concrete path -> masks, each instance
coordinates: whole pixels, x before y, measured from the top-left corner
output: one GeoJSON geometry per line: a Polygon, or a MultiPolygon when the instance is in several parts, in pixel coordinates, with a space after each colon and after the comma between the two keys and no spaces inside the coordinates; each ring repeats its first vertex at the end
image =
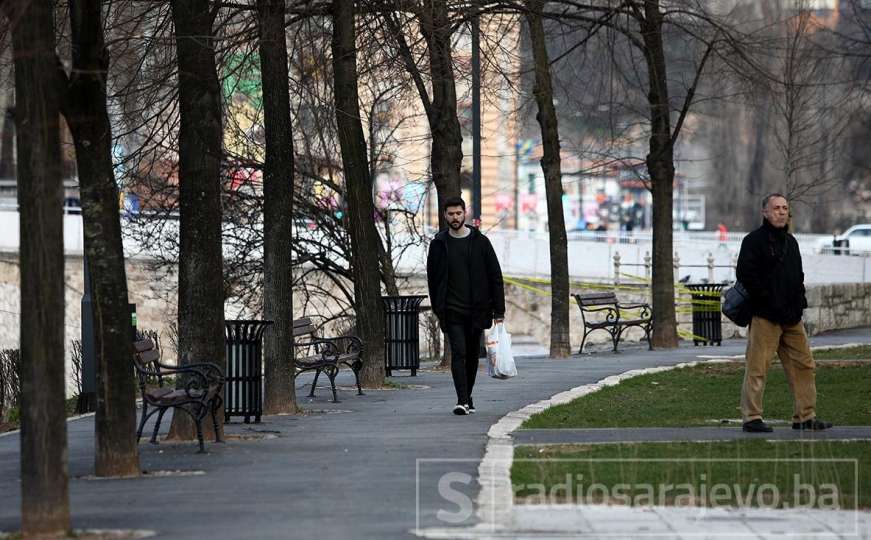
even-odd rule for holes
{"type": "MultiPolygon", "coordinates": [[[[149,529],[160,538],[194,539],[349,538],[410,538],[415,528],[473,527],[479,518],[466,507],[478,492],[477,473],[486,446],[488,428],[508,413],[570,388],[630,370],[695,361],[701,355],[731,355],[743,353],[744,341],[734,340],[717,347],[683,347],[677,350],[657,351],[628,347],[620,354],[604,353],[559,361],[542,358],[522,358],[518,363],[519,377],[503,382],[480,374],[474,397],[479,414],[459,418],[449,412],[456,400],[448,373],[423,370],[414,379],[401,373],[391,380],[416,386],[397,390],[371,391],[359,398],[350,389],[351,377],[343,373],[339,404],[328,403],[329,390],[320,387],[315,400],[298,400],[310,412],[303,416],[272,416],[258,425],[230,424],[228,433],[259,439],[231,441],[223,445],[208,444],[209,455],[195,454],[195,444],[140,444],[141,467],[150,474],[138,479],[93,480],[93,419],[89,417],[68,423],[70,491],[73,526],[79,529],[149,529]]],[[[15,531],[20,525],[19,437],[15,433],[0,437],[0,531],[15,531]]],[[[814,345],[871,342],[871,328],[813,338],[814,345]]]]}
{"type": "Polygon", "coordinates": [[[871,426],[836,426],[827,431],[813,432],[792,430],[790,424],[784,425],[773,425],[774,431],[770,433],[744,433],[740,426],[718,427],[661,428],[657,427],[633,428],[552,429],[516,430],[512,435],[515,445],[573,444],[593,444],[627,442],[701,441],[722,441],[755,439],[774,440],[871,440],[871,426]]]}

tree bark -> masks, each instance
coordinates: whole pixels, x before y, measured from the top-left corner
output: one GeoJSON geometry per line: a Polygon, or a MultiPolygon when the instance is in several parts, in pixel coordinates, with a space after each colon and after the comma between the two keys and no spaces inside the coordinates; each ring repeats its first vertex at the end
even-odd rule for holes
{"type": "Polygon", "coordinates": [[[553,92],[542,16],[543,0],[529,0],[527,15],[534,60],[535,76],[534,94],[538,107],[537,119],[541,128],[543,147],[542,168],[545,180],[548,221],[551,272],[551,330],[550,357],[565,358],[571,354],[569,317],[570,297],[567,252],[567,238],[563,211],[560,148],[557,117],[553,103],[553,92]]]}
{"type": "Polygon", "coordinates": [[[363,367],[361,374],[362,383],[368,386],[382,386],[384,379],[384,339],[385,333],[383,309],[380,293],[380,280],[378,250],[379,237],[374,222],[375,210],[373,200],[372,181],[369,171],[366,146],[359,108],[357,67],[356,62],[356,34],[353,2],[337,0],[333,2],[332,60],[333,64],[335,111],[343,164],[352,250],[351,262],[354,279],[356,320],[357,330],[364,344],[363,367]]]}
{"type": "Polygon", "coordinates": [[[291,248],[294,180],[294,151],[291,119],[284,14],[284,0],[257,0],[259,39],[265,132],[266,155],[263,179],[264,201],[264,314],[266,319],[274,321],[274,325],[265,332],[264,351],[265,390],[264,395],[264,414],[297,413],[294,379],[293,332],[292,260],[291,248]]]}
{"type": "MultiPolygon", "coordinates": [[[[178,316],[180,364],[210,362],[217,365],[225,373],[223,260],[222,255],[221,165],[222,147],[221,97],[215,62],[213,15],[208,0],[171,0],[178,60],[180,129],[179,136],[180,226],[178,316]]],[[[175,414],[172,422],[170,438],[189,440],[195,437],[194,423],[186,414],[175,414]]],[[[208,439],[214,436],[211,421],[203,421],[204,434],[208,439]]],[[[218,415],[219,430],[223,431],[223,415],[218,415]]]]}
{"type": "Polygon", "coordinates": [[[12,104],[14,101],[14,93],[10,91],[7,100],[8,108],[4,111],[0,111],[0,115],[3,118],[2,131],[0,131],[0,178],[15,178],[14,156],[13,156],[15,132],[14,111],[12,104]]]}
{"type": "Polygon", "coordinates": [[[64,111],[74,139],[82,205],[85,255],[88,261],[91,280],[95,327],[95,351],[97,371],[97,406],[95,420],[96,443],[95,472],[97,476],[129,476],[140,474],[136,432],[135,383],[131,374],[132,354],[132,323],[128,305],[128,295],[118,207],[118,191],[114,176],[111,150],[112,138],[106,103],[106,78],[108,66],[108,55],[103,38],[101,4],[100,0],[70,0],[70,13],[72,37],[73,67],[64,102],[64,111]]]}
{"type": "Polygon", "coordinates": [[[651,117],[651,133],[646,161],[653,194],[653,257],[652,280],[652,344],[657,347],[673,348],[678,346],[677,327],[675,313],[673,251],[673,227],[672,207],[674,175],[674,163],[667,75],[662,36],[663,18],[658,0],[646,0],[644,4],[644,17],[639,19],[649,80],[648,100],[651,117]]]}
{"type": "Polygon", "coordinates": [[[53,3],[46,0],[8,0],[0,6],[9,19],[12,35],[16,97],[16,106],[18,194],[21,243],[20,252],[21,448],[22,538],[64,534],[70,528],[67,462],[67,438],[64,403],[65,393],[64,348],[64,260],[62,208],[63,196],[59,114],[60,110],[60,89],[55,50],[53,3]]]}
{"type": "Polygon", "coordinates": [[[457,99],[451,51],[452,26],[448,14],[447,3],[439,0],[425,0],[418,14],[421,32],[426,42],[429,54],[432,95],[431,110],[427,112],[432,141],[431,154],[431,174],[437,190],[439,225],[440,230],[447,227],[442,208],[447,198],[461,195],[462,137],[457,112],[457,99]]]}

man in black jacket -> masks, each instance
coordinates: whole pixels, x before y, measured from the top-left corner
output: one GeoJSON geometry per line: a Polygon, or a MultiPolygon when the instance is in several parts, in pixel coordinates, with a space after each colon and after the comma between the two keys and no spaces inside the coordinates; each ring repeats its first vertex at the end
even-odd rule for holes
{"type": "Polygon", "coordinates": [[[498,324],[503,321],[505,309],[503,280],[499,263],[490,241],[478,229],[465,224],[465,203],[460,197],[451,197],[444,203],[444,214],[449,227],[436,234],[430,245],[427,261],[427,274],[429,294],[432,308],[449,339],[451,350],[451,372],[457,396],[457,403],[453,410],[458,416],[476,412],[471,396],[478,368],[478,354],[481,335],[483,330],[491,327],[494,318],[498,324]]]}
{"type": "Polygon", "coordinates": [[[815,365],[801,318],[807,305],[801,256],[797,241],[787,230],[790,213],[787,199],[777,192],[765,197],[762,205],[763,225],[743,238],[735,275],[749,293],[753,316],[748,332],[745,375],[742,388],[741,405],[744,432],[772,432],[771,428],[762,419],[763,396],[767,372],[776,352],[782,364],[794,398],[793,430],[825,430],[832,424],[816,419],[815,365]]]}

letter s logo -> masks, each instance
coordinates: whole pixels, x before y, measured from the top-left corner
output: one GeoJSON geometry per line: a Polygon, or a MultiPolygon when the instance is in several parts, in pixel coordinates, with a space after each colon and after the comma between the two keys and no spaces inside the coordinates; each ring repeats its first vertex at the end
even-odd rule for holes
{"type": "Polygon", "coordinates": [[[452,524],[458,524],[464,522],[472,516],[474,509],[473,502],[469,496],[453,488],[451,485],[456,482],[468,485],[472,483],[472,476],[465,473],[450,472],[443,475],[439,481],[438,488],[439,495],[445,500],[457,505],[458,511],[452,512],[441,509],[437,511],[437,518],[442,521],[452,524]]]}

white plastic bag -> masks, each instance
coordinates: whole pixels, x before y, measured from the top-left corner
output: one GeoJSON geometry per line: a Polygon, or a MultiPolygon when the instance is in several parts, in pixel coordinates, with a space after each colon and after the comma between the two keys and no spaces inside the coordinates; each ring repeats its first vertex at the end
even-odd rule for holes
{"type": "Polygon", "coordinates": [[[487,346],[487,371],[489,376],[494,378],[505,379],[513,377],[517,375],[516,367],[511,350],[511,336],[507,331],[503,323],[498,323],[488,333],[486,342],[487,346]]]}

